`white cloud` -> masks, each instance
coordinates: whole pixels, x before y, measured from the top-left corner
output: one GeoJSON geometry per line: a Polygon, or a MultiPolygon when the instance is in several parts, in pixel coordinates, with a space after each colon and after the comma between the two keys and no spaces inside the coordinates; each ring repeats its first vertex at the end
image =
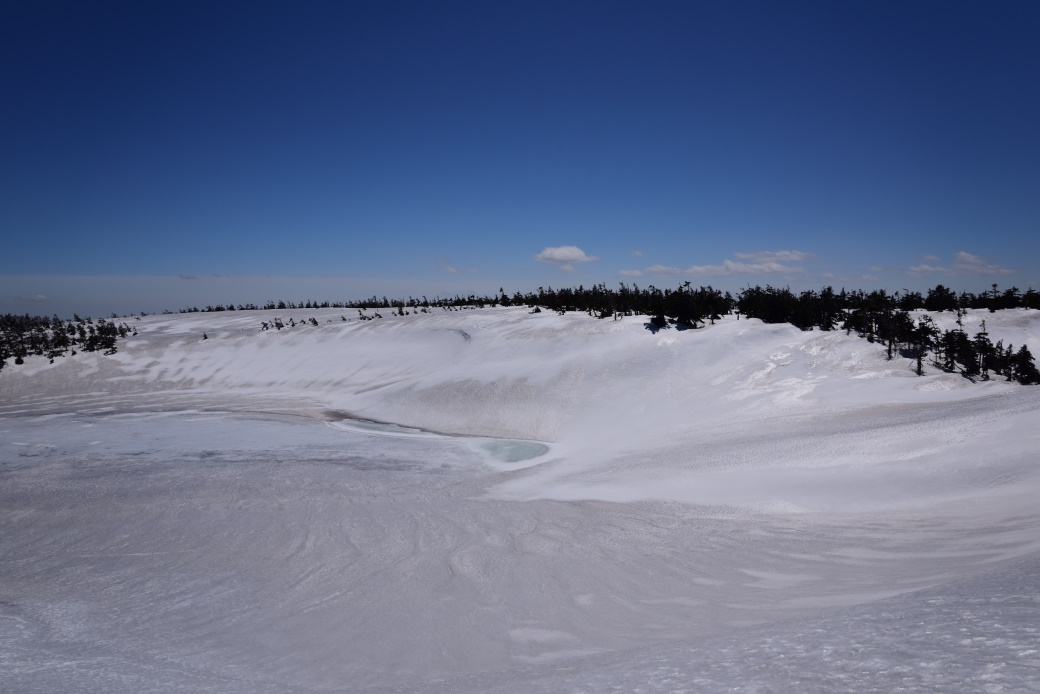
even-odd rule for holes
{"type": "Polygon", "coordinates": [[[541,262],[559,265],[560,269],[567,271],[574,271],[576,263],[592,262],[600,259],[596,256],[589,256],[581,249],[575,246],[546,247],[542,252],[535,256],[535,259],[541,262]]]}
{"type": "Polygon", "coordinates": [[[446,265],[441,268],[441,271],[445,273],[454,274],[458,273],[458,270],[454,267],[450,265],[446,265]]]}
{"type": "Polygon", "coordinates": [[[598,259],[597,257],[588,255],[582,250],[576,246],[547,247],[534,258],[542,262],[557,263],[577,263],[594,261],[598,259]]]}
{"type": "Polygon", "coordinates": [[[640,250],[636,249],[637,250],[633,250],[629,253],[634,257],[642,257],[644,253],[640,250]]]}
{"type": "Polygon", "coordinates": [[[998,265],[989,263],[985,258],[961,251],[956,254],[954,263],[952,267],[955,272],[963,274],[996,275],[1005,275],[1014,274],[1016,271],[1012,269],[1002,267],[998,265]]]}
{"type": "Polygon", "coordinates": [[[642,270],[636,269],[631,270],[621,270],[620,274],[624,276],[634,277],[638,277],[644,274],[642,270]]]}
{"type": "Polygon", "coordinates": [[[774,263],[795,262],[801,261],[808,258],[810,254],[795,250],[783,250],[772,252],[766,251],[746,253],[738,252],[733,254],[735,258],[762,264],[774,263]]]}
{"type": "Polygon", "coordinates": [[[923,257],[923,261],[928,262],[936,263],[941,262],[941,258],[935,255],[927,254],[923,257]]]}

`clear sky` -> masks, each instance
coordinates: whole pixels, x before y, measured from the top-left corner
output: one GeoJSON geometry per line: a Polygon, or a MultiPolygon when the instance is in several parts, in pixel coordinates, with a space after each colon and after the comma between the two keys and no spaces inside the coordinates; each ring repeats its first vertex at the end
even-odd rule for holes
{"type": "Polygon", "coordinates": [[[481,292],[622,281],[673,287],[685,280],[734,290],[748,283],[922,289],[940,283],[975,292],[992,284],[1040,287],[1040,4],[1033,2],[354,2],[40,2],[3,3],[0,26],[0,312],[148,312],[192,304],[481,292]]]}

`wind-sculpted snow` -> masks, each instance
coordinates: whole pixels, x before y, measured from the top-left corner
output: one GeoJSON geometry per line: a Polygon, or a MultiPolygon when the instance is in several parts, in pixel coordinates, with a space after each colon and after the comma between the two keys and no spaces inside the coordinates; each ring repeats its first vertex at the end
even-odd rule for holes
{"type": "MultiPolygon", "coordinates": [[[[608,320],[490,308],[346,322],[336,310],[274,311],[286,321],[315,317],[320,324],[259,331],[270,311],[145,317],[116,355],[81,354],[51,363],[34,357],[0,375],[0,690],[16,692],[501,691],[1028,691],[1040,687],[1038,469],[1040,389],[997,381],[978,383],[934,369],[917,378],[910,358],[887,359],[883,347],[840,332],[809,332],[730,317],[704,329],[650,333],[638,319],[608,320]]],[[[984,318],[992,340],[1040,345],[1040,311],[968,312],[967,331],[984,318]]]]}

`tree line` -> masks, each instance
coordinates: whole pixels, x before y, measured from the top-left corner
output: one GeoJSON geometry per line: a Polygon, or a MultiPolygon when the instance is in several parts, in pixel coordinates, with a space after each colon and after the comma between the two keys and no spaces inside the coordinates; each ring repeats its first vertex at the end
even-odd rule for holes
{"type": "MultiPolygon", "coordinates": [[[[386,296],[346,302],[269,301],[264,304],[214,305],[181,309],[180,313],[335,308],[358,310],[360,321],[381,318],[380,308],[398,317],[438,309],[449,311],[500,306],[526,306],[536,313],[544,309],[561,313],[584,312],[599,319],[619,320],[631,316],[647,316],[646,327],[654,331],[667,328],[694,329],[732,313],[768,323],[789,323],[803,330],[844,330],[887,346],[889,359],[897,352],[915,360],[917,373],[922,374],[927,357],[935,367],[987,380],[991,373],[1025,384],[1040,383],[1040,376],[1028,347],[992,343],[984,327],[971,337],[964,331],[962,319],[967,309],[1040,309],[1040,291],[998,288],[995,284],[980,294],[958,293],[940,284],[924,293],[908,291],[890,293],[885,290],[834,291],[832,287],[795,293],[786,287],[748,286],[735,295],[707,286],[693,287],[689,281],[674,289],[622,284],[615,290],[602,284],[559,289],[539,287],[536,292],[507,294],[502,288],[495,294],[389,300],[386,296]],[[936,312],[955,311],[958,328],[940,332],[930,317],[922,316],[915,321],[910,312],[920,309],[936,312]],[[373,316],[363,313],[368,309],[375,309],[373,316]]],[[[124,323],[76,317],[69,321],[54,318],[8,315],[0,317],[0,369],[12,355],[18,365],[29,353],[54,358],[79,349],[115,353],[116,339],[135,332],[124,323]]],[[[261,330],[295,327],[298,323],[277,318],[261,322],[261,330]]],[[[301,321],[317,327],[316,318],[301,321]]]]}
{"type": "Polygon", "coordinates": [[[1040,308],[1040,292],[1031,288],[1022,293],[1016,286],[1001,291],[995,283],[991,289],[980,293],[956,292],[940,284],[924,293],[908,291],[889,293],[885,290],[835,292],[831,287],[795,294],[789,288],[747,287],[736,296],[708,287],[692,288],[690,281],[675,289],[661,289],[652,285],[642,288],[621,283],[618,289],[611,289],[602,284],[584,287],[558,289],[538,287],[537,292],[507,294],[503,289],[492,295],[456,295],[449,297],[393,299],[375,296],[360,300],[335,302],[270,300],[261,305],[249,303],[208,305],[201,309],[196,306],[179,309],[180,313],[334,308],[343,309],[361,309],[482,308],[486,306],[528,306],[560,311],[584,311],[603,317],[618,317],[626,315],[671,316],[676,319],[702,322],[711,316],[728,313],[739,305],[748,308],[762,307],[757,316],[768,322],[791,322],[796,325],[815,325],[822,319],[819,314],[834,315],[839,311],[871,306],[905,310],[954,311],[958,309],[981,309],[1040,308]]]}
{"type": "MultiPolygon", "coordinates": [[[[982,293],[956,292],[940,284],[924,293],[908,291],[890,293],[885,290],[836,291],[831,287],[794,293],[788,288],[748,286],[735,296],[709,286],[693,287],[689,281],[674,289],[622,284],[615,290],[602,284],[559,289],[538,287],[537,292],[507,294],[502,288],[496,295],[426,299],[389,300],[385,297],[336,304],[269,302],[264,308],[307,308],[344,307],[358,309],[361,321],[383,317],[378,309],[391,309],[389,314],[402,316],[438,308],[449,310],[503,306],[525,306],[537,313],[544,309],[560,313],[583,312],[600,319],[620,320],[628,316],[646,316],[646,327],[654,331],[668,328],[693,329],[733,313],[768,323],[789,323],[803,330],[844,330],[887,346],[888,358],[898,354],[915,360],[917,373],[922,376],[926,360],[938,368],[987,381],[992,373],[1025,384],[1040,383],[1040,375],[1028,347],[993,343],[984,327],[972,337],[964,331],[962,319],[968,309],[1040,309],[1040,292],[1030,289],[1023,293],[1016,287],[1000,291],[997,285],[982,293]],[[941,332],[927,315],[915,321],[910,312],[920,309],[956,312],[958,328],[941,332]],[[377,309],[373,315],[363,314],[364,309],[377,309]]],[[[291,327],[277,320],[262,323],[262,329],[291,327]]]]}
{"type": "Polygon", "coordinates": [[[870,341],[886,344],[889,359],[896,350],[915,359],[917,375],[922,375],[926,358],[931,355],[931,364],[948,372],[959,371],[968,377],[989,380],[990,372],[1024,384],[1040,384],[1040,373],[1027,346],[1023,343],[1016,352],[1013,346],[991,341],[983,320],[980,330],[970,337],[963,329],[963,319],[968,308],[995,310],[1011,308],[1040,308],[1040,294],[1030,289],[1024,295],[1014,288],[1001,292],[995,284],[991,291],[976,295],[965,293],[958,295],[941,284],[923,296],[916,292],[890,294],[883,290],[835,293],[829,286],[818,292],[810,290],[796,295],[786,288],[756,287],[744,290],[735,304],[740,313],[771,323],[788,322],[804,330],[816,328],[826,331],[840,328],[849,333],[853,331],[870,341]],[[955,311],[957,328],[940,332],[930,316],[920,316],[916,322],[909,312],[919,309],[936,312],[955,311]]]}
{"type": "Polygon", "coordinates": [[[39,316],[4,314],[0,316],[0,370],[5,366],[6,360],[13,357],[15,365],[24,364],[24,358],[30,355],[45,356],[52,362],[55,358],[77,353],[77,349],[86,352],[101,352],[106,355],[115,354],[117,350],[117,340],[132,334],[137,335],[136,331],[124,322],[117,322],[115,315],[111,320],[83,318],[75,314],[73,320],[62,320],[56,315],[50,318],[39,316]]]}

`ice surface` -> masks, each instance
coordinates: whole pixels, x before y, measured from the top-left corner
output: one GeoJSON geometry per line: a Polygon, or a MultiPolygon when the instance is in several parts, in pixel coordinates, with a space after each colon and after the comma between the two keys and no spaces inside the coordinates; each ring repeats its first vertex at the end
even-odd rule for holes
{"type": "Polygon", "coordinates": [[[497,460],[508,463],[515,463],[530,460],[544,455],[550,450],[548,446],[539,443],[518,441],[499,440],[497,441],[488,441],[482,444],[481,448],[497,460]]]}
{"type": "MultiPolygon", "coordinates": [[[[648,333],[640,323],[491,309],[345,322],[330,309],[275,312],[284,319],[317,317],[320,325],[258,332],[270,312],[146,316],[116,356],[82,354],[50,364],[40,358],[0,372],[0,692],[618,691],[1040,691],[1040,513],[1037,509],[1040,389],[996,381],[977,383],[935,370],[916,378],[909,359],[887,360],[883,348],[855,337],[728,318],[705,329],[648,333]]],[[[964,323],[984,318],[992,339],[1040,346],[1040,311],[971,312],[964,323]]]]}

